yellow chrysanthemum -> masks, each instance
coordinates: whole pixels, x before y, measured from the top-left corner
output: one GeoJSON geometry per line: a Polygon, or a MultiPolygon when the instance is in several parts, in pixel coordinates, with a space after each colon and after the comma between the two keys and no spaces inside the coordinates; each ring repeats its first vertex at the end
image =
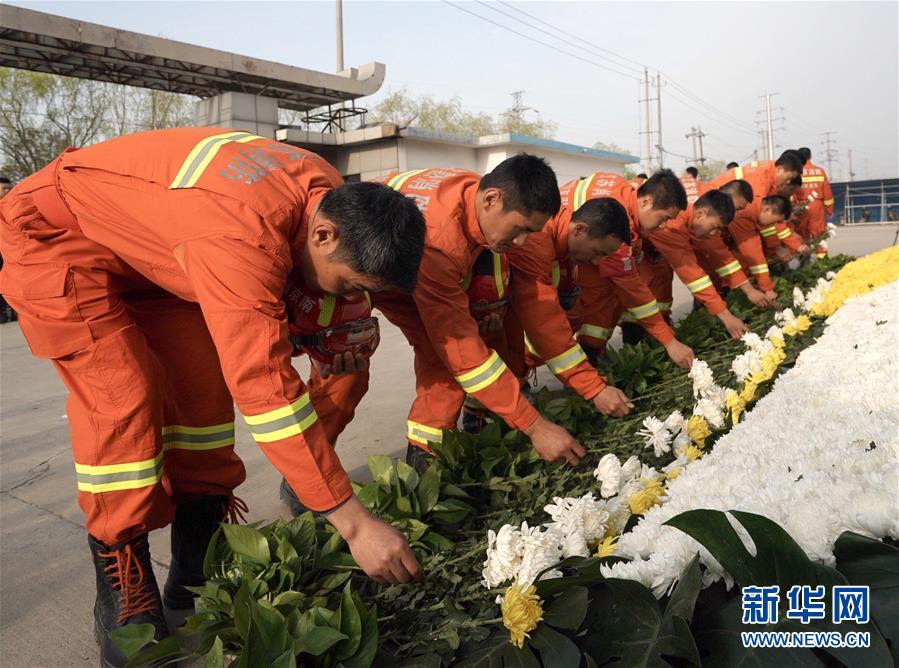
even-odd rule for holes
{"type": "Polygon", "coordinates": [[[519,648],[523,648],[525,639],[529,637],[529,632],[535,629],[543,618],[542,601],[536,594],[536,588],[532,585],[526,588],[516,582],[506,590],[501,607],[503,622],[504,626],[510,631],[510,642],[519,648]]]}
{"type": "Polygon", "coordinates": [[[799,332],[796,322],[793,322],[784,327],[782,331],[783,331],[784,335],[792,337],[797,335],[799,332]]]}
{"type": "Polygon", "coordinates": [[[661,480],[651,480],[643,478],[640,481],[643,487],[629,497],[629,506],[633,514],[638,515],[642,515],[652,507],[661,504],[661,498],[665,493],[665,488],[661,480]]]}
{"type": "Polygon", "coordinates": [[[726,409],[730,412],[733,422],[737,423],[746,406],[746,400],[743,399],[740,393],[734,392],[729,390],[726,397],[726,409]]]}
{"type": "Polygon", "coordinates": [[[689,418],[687,425],[687,435],[693,443],[702,446],[706,438],[712,434],[707,421],[702,416],[694,415],[689,418]]]}
{"type": "Polygon", "coordinates": [[[899,279],[899,247],[893,246],[847,264],[837,273],[822,301],[811,309],[811,315],[818,317],[830,316],[849,298],[866,293],[880,286],[899,279]]]}
{"type": "Polygon", "coordinates": [[[702,450],[694,445],[690,445],[685,448],[684,454],[688,460],[691,462],[703,456],[702,450]]]}
{"type": "Polygon", "coordinates": [[[613,556],[617,548],[617,543],[620,536],[614,535],[609,535],[604,538],[597,548],[596,557],[603,558],[613,556]]]}
{"type": "Polygon", "coordinates": [[[772,344],[778,349],[782,349],[785,345],[784,339],[781,337],[774,336],[769,339],[772,344]]]}
{"type": "Polygon", "coordinates": [[[747,404],[755,399],[757,388],[757,384],[750,381],[746,381],[740,393],[740,398],[747,404]]]}
{"type": "Polygon", "coordinates": [[[812,322],[808,316],[804,315],[800,315],[796,320],[796,327],[799,332],[804,332],[811,327],[812,322]]]}
{"type": "Polygon", "coordinates": [[[669,470],[666,474],[666,478],[669,482],[675,479],[682,473],[684,467],[682,466],[676,466],[669,470]]]}

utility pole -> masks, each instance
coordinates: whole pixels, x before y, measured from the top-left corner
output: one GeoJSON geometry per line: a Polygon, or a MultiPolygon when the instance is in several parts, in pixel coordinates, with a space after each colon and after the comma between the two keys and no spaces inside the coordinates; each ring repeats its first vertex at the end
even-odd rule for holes
{"type": "Polygon", "coordinates": [[[837,134],[834,132],[824,132],[825,140],[824,139],[825,150],[825,159],[828,165],[827,172],[829,177],[832,173],[832,165],[836,152],[832,147],[832,144],[835,144],[835,140],[831,139],[831,135],[837,134]]]}
{"type": "Polygon", "coordinates": [[[649,90],[649,79],[648,68],[644,68],[643,97],[640,101],[644,106],[644,130],[642,134],[644,135],[644,155],[645,159],[644,168],[648,174],[652,169],[651,112],[650,104],[651,100],[649,90]]]}
{"type": "Polygon", "coordinates": [[[773,123],[771,105],[771,98],[772,94],[765,94],[766,102],[767,130],[767,148],[768,160],[774,160],[774,150],[773,127],[773,123]]]}
{"type": "Polygon", "coordinates": [[[702,131],[700,126],[695,127],[691,127],[691,132],[684,137],[687,138],[692,138],[693,163],[698,166],[700,170],[704,167],[705,159],[703,150],[702,139],[705,135],[702,131]]]}
{"type": "Polygon", "coordinates": [[[342,0],[336,0],[336,58],[337,72],[344,71],[343,27],[343,23],[342,0]]]}
{"type": "Polygon", "coordinates": [[[657,70],[656,81],[656,93],[657,115],[657,125],[658,129],[657,133],[658,145],[657,143],[659,158],[659,168],[662,169],[664,165],[664,152],[662,140],[662,122],[661,99],[661,77],[659,72],[657,70]]]}
{"type": "Polygon", "coordinates": [[[848,178],[847,180],[851,182],[853,180],[854,174],[852,167],[852,153],[851,148],[848,151],[848,178]]]}

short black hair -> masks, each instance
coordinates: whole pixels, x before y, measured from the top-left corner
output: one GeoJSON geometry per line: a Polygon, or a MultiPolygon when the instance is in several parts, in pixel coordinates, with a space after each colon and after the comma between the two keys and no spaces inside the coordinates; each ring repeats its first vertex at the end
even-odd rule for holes
{"type": "Polygon", "coordinates": [[[685,189],[677,176],[669,169],[661,169],[640,186],[637,192],[638,196],[651,196],[653,200],[653,209],[667,209],[675,207],[681,210],[686,209],[688,203],[685,189]]]}
{"type": "Polygon", "coordinates": [[[629,219],[626,209],[616,200],[610,197],[602,197],[588,200],[572,215],[571,221],[585,223],[588,229],[588,237],[597,238],[612,235],[620,239],[624,243],[630,243],[631,239],[629,219]]]}
{"type": "Polygon", "coordinates": [[[411,293],[416,285],[419,267],[424,250],[425,226],[424,218],[414,200],[385,185],[371,182],[357,182],[342,185],[327,192],[321,202],[319,211],[337,226],[339,231],[339,246],[331,258],[348,263],[357,273],[378,277],[397,289],[411,293]]]}
{"type": "Polygon", "coordinates": [[[11,179],[5,176],[0,176],[0,184],[9,185],[13,184],[12,183],[11,179]]]}
{"type": "Polygon", "coordinates": [[[529,215],[535,212],[553,216],[557,214],[561,205],[561,197],[555,173],[545,160],[537,156],[521,153],[503,161],[481,179],[478,190],[481,191],[495,187],[503,192],[503,209],[529,215]]]}
{"type": "Polygon", "coordinates": [[[802,179],[801,175],[795,175],[797,176],[792,177],[788,183],[788,185],[799,187],[801,186],[803,182],[802,179]]]}
{"type": "Polygon", "coordinates": [[[739,163],[735,162],[730,162],[726,164],[726,169],[730,169],[740,167],[739,163]]]}
{"type": "Polygon", "coordinates": [[[689,174],[695,179],[699,177],[699,170],[694,166],[688,166],[685,171],[689,174]]]}
{"type": "Polygon", "coordinates": [[[780,157],[775,161],[775,165],[783,167],[788,170],[800,173],[802,172],[804,163],[802,157],[796,150],[788,149],[782,153],[780,157]]]}
{"type": "Polygon", "coordinates": [[[742,179],[735,179],[728,182],[719,188],[720,191],[732,196],[739,196],[751,203],[755,195],[754,194],[751,184],[747,181],[742,179]]]}
{"type": "Polygon", "coordinates": [[[811,158],[812,154],[810,148],[806,147],[800,147],[797,151],[803,159],[806,164],[811,158]]]}
{"type": "Polygon", "coordinates": [[[638,178],[646,180],[648,177],[646,173],[638,173],[635,178],[638,178]]]}
{"type": "Polygon", "coordinates": [[[785,219],[790,218],[792,211],[791,204],[787,198],[779,195],[771,195],[763,198],[762,203],[763,206],[769,206],[777,212],[783,215],[785,219]]]}
{"type": "Polygon", "coordinates": [[[709,210],[719,216],[723,224],[727,225],[732,221],[735,214],[735,209],[732,198],[728,195],[716,189],[710,189],[697,199],[694,205],[694,210],[701,209],[709,210]]]}

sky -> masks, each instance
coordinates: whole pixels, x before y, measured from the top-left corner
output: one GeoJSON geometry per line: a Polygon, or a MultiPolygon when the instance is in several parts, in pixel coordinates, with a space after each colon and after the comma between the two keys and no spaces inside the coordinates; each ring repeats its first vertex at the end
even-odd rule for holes
{"type": "MultiPolygon", "coordinates": [[[[848,174],[848,153],[851,148],[855,179],[899,176],[899,2],[512,2],[457,0],[390,2],[345,0],[343,7],[346,67],[377,61],[387,64],[387,80],[379,93],[356,103],[371,109],[384,94],[400,89],[441,99],[460,98],[464,109],[496,115],[511,107],[511,92],[524,90],[525,118],[541,117],[559,124],[555,139],[588,146],[597,141],[616,144],[639,156],[642,150],[642,67],[662,71],[661,106],[665,165],[680,171],[692,155],[691,127],[701,126],[706,157],[746,162],[761,145],[756,122],[764,119],[765,93],[773,93],[776,151],[805,145],[813,150],[813,161],[826,167],[823,132],[833,132],[833,180],[844,180],[848,174]]],[[[335,2],[28,2],[14,0],[14,5],[322,71],[335,70],[335,2]]]]}

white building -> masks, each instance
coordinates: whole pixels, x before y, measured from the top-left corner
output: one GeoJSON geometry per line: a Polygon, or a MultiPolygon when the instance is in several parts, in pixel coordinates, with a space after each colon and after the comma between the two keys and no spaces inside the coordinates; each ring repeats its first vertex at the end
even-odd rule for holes
{"type": "Polygon", "coordinates": [[[343,132],[322,134],[291,128],[277,130],[276,139],[316,152],[335,165],[348,181],[366,180],[392,172],[433,167],[449,167],[467,169],[482,174],[488,172],[504,159],[522,152],[539,155],[547,160],[556,172],[559,184],[599,171],[623,174],[626,165],[639,162],[638,156],[595,149],[562,142],[506,133],[480,137],[440,132],[411,127],[401,129],[391,124],[343,132]]]}

